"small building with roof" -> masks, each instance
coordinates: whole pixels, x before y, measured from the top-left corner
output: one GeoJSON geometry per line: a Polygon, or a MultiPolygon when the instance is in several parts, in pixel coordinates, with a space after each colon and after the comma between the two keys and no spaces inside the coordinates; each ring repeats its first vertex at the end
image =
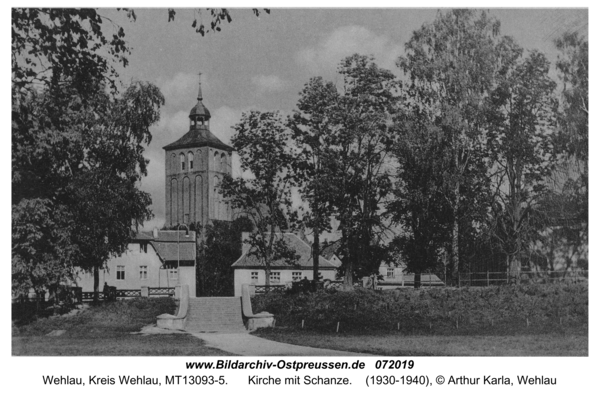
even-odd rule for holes
{"type": "MultiPolygon", "coordinates": [[[[311,246],[301,239],[298,235],[291,233],[282,233],[277,236],[282,237],[290,248],[294,250],[299,257],[295,264],[291,265],[282,260],[271,263],[270,285],[291,285],[292,282],[299,281],[304,279],[313,280],[313,265],[312,250],[311,246]]],[[[242,236],[242,255],[232,266],[234,270],[234,292],[235,296],[241,296],[242,284],[248,284],[262,286],[266,285],[265,265],[254,255],[250,254],[250,246],[247,242],[250,233],[244,232],[242,236]]],[[[333,281],[336,279],[337,267],[320,255],[319,260],[319,272],[321,280],[329,280],[333,281]]]]}
{"type": "MultiPolygon", "coordinates": [[[[143,286],[154,288],[174,287],[178,285],[188,285],[192,297],[196,296],[196,233],[192,231],[180,230],[181,231],[156,230],[148,232],[139,232],[133,235],[128,245],[127,251],[120,256],[109,259],[104,267],[99,273],[99,287],[101,292],[105,281],[109,286],[113,286],[118,289],[139,290],[143,286]]],[[[93,273],[77,270],[75,277],[76,286],[81,287],[83,292],[94,292],[94,278],[93,273]]]]}

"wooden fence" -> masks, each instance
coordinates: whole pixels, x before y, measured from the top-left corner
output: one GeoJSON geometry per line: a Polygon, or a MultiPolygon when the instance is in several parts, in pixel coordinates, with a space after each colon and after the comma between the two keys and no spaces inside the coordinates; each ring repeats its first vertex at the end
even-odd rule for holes
{"type": "MultiPolygon", "coordinates": [[[[102,292],[98,292],[98,300],[112,300],[129,298],[142,297],[142,289],[116,289],[116,287],[110,287],[110,291],[106,294],[102,292]]],[[[171,287],[149,288],[148,289],[148,296],[153,297],[161,296],[164,297],[173,297],[175,294],[175,288],[171,287]]],[[[76,301],[79,303],[93,301],[94,299],[94,292],[82,292],[80,288],[73,288],[76,301]]]]}
{"type": "Polygon", "coordinates": [[[481,272],[459,273],[458,282],[458,287],[471,286],[486,286],[508,284],[552,283],[555,282],[575,282],[588,281],[589,274],[588,270],[566,270],[561,271],[522,271],[516,277],[507,272],[481,272]]]}

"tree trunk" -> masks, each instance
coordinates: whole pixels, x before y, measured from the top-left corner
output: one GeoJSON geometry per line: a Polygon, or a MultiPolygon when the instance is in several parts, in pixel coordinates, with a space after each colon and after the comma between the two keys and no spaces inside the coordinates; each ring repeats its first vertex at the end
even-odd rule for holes
{"type": "Polygon", "coordinates": [[[93,298],[94,303],[97,303],[99,298],[99,269],[97,265],[94,265],[94,270],[93,268],[94,274],[94,300],[93,298]]]}
{"type": "Polygon", "coordinates": [[[353,260],[355,256],[354,250],[352,252],[349,250],[353,249],[353,242],[352,238],[348,244],[348,239],[343,237],[347,244],[346,245],[345,251],[343,259],[343,267],[345,268],[344,277],[344,281],[343,290],[349,290],[353,289],[353,260]]]}
{"type": "Polygon", "coordinates": [[[343,288],[346,290],[349,290],[353,288],[353,266],[350,257],[344,257],[345,274],[344,275],[344,284],[343,288]]]}
{"type": "Polygon", "coordinates": [[[270,285],[270,278],[271,270],[269,266],[270,265],[266,265],[265,270],[265,284],[268,288],[270,285]]]}
{"type": "Polygon", "coordinates": [[[41,301],[44,297],[45,299],[45,291],[36,291],[36,315],[39,315],[41,308],[41,301]]]}
{"type": "Polygon", "coordinates": [[[509,259],[509,274],[511,278],[516,280],[519,276],[520,272],[520,268],[521,264],[520,265],[520,260],[516,255],[511,255],[509,259]]]}
{"type": "Polygon", "coordinates": [[[451,255],[451,269],[452,271],[451,276],[454,282],[458,277],[458,273],[460,272],[459,261],[459,227],[458,214],[459,198],[458,191],[459,185],[457,181],[456,191],[455,189],[456,197],[453,206],[453,223],[452,232],[451,255]]]}
{"type": "MultiPolygon", "coordinates": [[[[452,273],[453,280],[457,278],[460,271],[459,262],[459,219],[460,189],[460,182],[458,178],[455,180],[454,193],[454,198],[452,210],[453,214],[452,241],[452,255],[451,257],[452,273]]],[[[458,177],[459,169],[459,163],[458,150],[455,146],[454,153],[455,178],[458,177]]]]}
{"type": "Polygon", "coordinates": [[[416,272],[415,274],[414,272],[414,288],[418,289],[419,288],[421,287],[421,274],[420,272],[416,272]]]}
{"type": "Polygon", "coordinates": [[[319,267],[320,245],[320,229],[315,225],[314,232],[314,236],[312,252],[313,264],[313,291],[316,291],[318,289],[319,273],[319,267]]]}

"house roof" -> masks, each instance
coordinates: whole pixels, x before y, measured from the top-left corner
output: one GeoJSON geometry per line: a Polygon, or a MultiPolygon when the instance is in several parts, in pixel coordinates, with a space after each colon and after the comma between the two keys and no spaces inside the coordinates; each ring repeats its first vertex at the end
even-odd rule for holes
{"type": "MultiPolygon", "coordinates": [[[[283,233],[282,235],[288,246],[294,250],[300,256],[295,265],[289,265],[283,260],[276,261],[271,264],[271,268],[285,269],[304,268],[313,268],[312,250],[310,246],[298,236],[292,233],[283,233]]],[[[234,268],[264,268],[264,265],[256,256],[245,253],[231,266],[234,268]]],[[[336,269],[336,266],[321,256],[319,257],[319,269],[336,269]]]]}
{"type": "Polygon", "coordinates": [[[158,237],[154,238],[152,231],[139,232],[150,237],[151,240],[163,242],[173,242],[177,243],[178,241],[181,243],[196,243],[196,235],[195,231],[189,231],[188,237],[186,234],[186,230],[178,230],[158,230],[158,237]]]}
{"type": "Polygon", "coordinates": [[[158,237],[154,238],[153,232],[139,232],[132,237],[133,241],[147,241],[152,245],[163,262],[168,261],[195,261],[196,257],[196,235],[194,231],[190,231],[187,237],[185,236],[186,230],[158,230],[158,237]],[[179,243],[178,240],[178,232],[179,234],[179,243]]]}
{"type": "Polygon", "coordinates": [[[341,247],[341,239],[330,243],[321,250],[321,255],[327,259],[328,260],[332,259],[334,255],[338,255],[339,253],[338,251],[341,247]]]}
{"type": "Polygon", "coordinates": [[[165,261],[194,261],[196,258],[196,245],[189,243],[181,243],[179,244],[171,242],[162,242],[152,241],[151,243],[161,258],[165,261]]]}
{"type": "Polygon", "coordinates": [[[168,150],[183,148],[198,147],[207,146],[224,150],[229,152],[233,152],[233,148],[224,143],[211,132],[206,125],[199,125],[194,128],[190,129],[186,134],[176,141],[163,147],[163,149],[168,150]]]}

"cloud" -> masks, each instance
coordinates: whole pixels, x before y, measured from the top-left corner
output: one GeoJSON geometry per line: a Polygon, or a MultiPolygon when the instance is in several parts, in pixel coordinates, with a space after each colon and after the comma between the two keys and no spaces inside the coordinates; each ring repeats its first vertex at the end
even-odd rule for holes
{"type": "Polygon", "coordinates": [[[361,26],[352,25],[339,28],[335,30],[328,36],[315,46],[302,49],[296,55],[296,61],[313,72],[330,72],[334,71],[339,63],[344,57],[357,53],[364,55],[373,55],[377,64],[381,67],[392,71],[396,71],[395,61],[403,51],[402,46],[395,43],[390,37],[383,35],[378,35],[366,28],[361,26]]]}
{"type": "Polygon", "coordinates": [[[177,73],[176,75],[170,78],[166,78],[162,77],[158,79],[157,84],[164,96],[166,101],[166,106],[172,108],[185,108],[193,106],[196,98],[198,86],[198,75],[183,73],[177,73]]]}
{"type": "Polygon", "coordinates": [[[251,77],[251,81],[258,89],[258,93],[272,92],[276,92],[284,90],[287,86],[289,84],[278,76],[274,75],[264,76],[266,75],[259,75],[251,77]]]}

